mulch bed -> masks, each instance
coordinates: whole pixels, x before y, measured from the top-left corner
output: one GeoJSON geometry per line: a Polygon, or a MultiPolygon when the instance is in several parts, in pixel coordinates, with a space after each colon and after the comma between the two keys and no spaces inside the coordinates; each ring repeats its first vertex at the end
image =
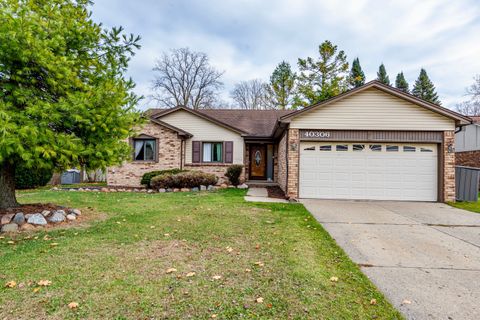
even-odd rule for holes
{"type": "Polygon", "coordinates": [[[271,198],[286,199],[285,193],[283,191],[280,187],[276,186],[267,186],[266,188],[268,193],[268,197],[271,198]]]}
{"type": "Polygon", "coordinates": [[[63,206],[61,206],[49,203],[44,204],[40,203],[36,203],[38,204],[28,204],[17,207],[5,209],[0,209],[0,216],[7,214],[22,212],[25,214],[29,214],[40,213],[44,210],[54,211],[57,210],[63,210],[66,208],[63,206]]]}

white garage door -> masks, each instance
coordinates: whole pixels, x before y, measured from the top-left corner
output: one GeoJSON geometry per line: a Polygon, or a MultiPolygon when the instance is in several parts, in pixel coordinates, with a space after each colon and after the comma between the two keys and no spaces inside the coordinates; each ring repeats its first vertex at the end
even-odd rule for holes
{"type": "Polygon", "coordinates": [[[299,194],[300,198],[341,199],[401,200],[420,201],[437,201],[437,145],[404,144],[356,143],[335,143],[302,142],[300,152],[300,163],[299,194]]]}

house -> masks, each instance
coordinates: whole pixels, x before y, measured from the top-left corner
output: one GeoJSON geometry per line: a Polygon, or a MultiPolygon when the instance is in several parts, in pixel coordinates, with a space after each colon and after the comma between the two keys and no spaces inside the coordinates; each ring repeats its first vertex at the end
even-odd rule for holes
{"type": "Polygon", "coordinates": [[[455,133],[455,137],[456,165],[480,168],[480,116],[472,116],[473,123],[469,125],[463,127],[455,133]]]}
{"type": "Polygon", "coordinates": [[[470,124],[470,119],[448,109],[426,102],[375,80],[362,86],[320,103],[295,111],[261,110],[229,110],[223,109],[193,110],[183,107],[149,110],[150,120],[131,141],[134,150],[133,161],[108,170],[107,180],[110,185],[138,185],[143,173],[153,170],[172,168],[192,169],[213,173],[223,180],[226,168],[232,164],[244,164],[243,181],[271,181],[278,184],[289,198],[361,199],[425,201],[455,201],[455,165],[454,140],[456,128],[470,124]]]}

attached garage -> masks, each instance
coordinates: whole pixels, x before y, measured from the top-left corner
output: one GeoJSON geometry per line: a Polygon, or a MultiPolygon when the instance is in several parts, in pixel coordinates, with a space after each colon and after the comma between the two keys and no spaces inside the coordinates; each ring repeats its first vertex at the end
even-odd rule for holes
{"type": "Polygon", "coordinates": [[[279,178],[279,182],[286,181],[281,186],[290,198],[347,199],[417,201],[455,201],[455,158],[454,133],[457,128],[470,123],[470,119],[443,107],[426,102],[389,86],[374,81],[328,100],[294,112],[280,118],[280,126],[287,129],[279,144],[279,152],[285,150],[285,180],[279,178]]]}
{"type": "Polygon", "coordinates": [[[437,201],[438,195],[438,152],[436,144],[414,144],[347,142],[301,142],[300,150],[299,198],[347,199],[396,200],[424,201],[437,201]]]}

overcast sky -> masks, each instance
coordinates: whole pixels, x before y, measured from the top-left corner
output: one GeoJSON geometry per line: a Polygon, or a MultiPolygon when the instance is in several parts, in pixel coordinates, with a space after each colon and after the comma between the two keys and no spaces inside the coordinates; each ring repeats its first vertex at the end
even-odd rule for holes
{"type": "MultiPolygon", "coordinates": [[[[354,0],[350,1],[300,0],[255,1],[229,0],[136,0],[97,0],[93,7],[94,19],[107,27],[123,25],[128,33],[140,34],[142,48],[131,61],[129,74],[137,84],[136,93],[146,96],[151,94],[152,69],[156,60],[162,52],[174,48],[189,47],[193,50],[207,53],[213,66],[225,72],[222,79],[225,85],[223,97],[228,100],[228,93],[236,82],[256,78],[268,79],[275,66],[282,60],[287,60],[295,69],[298,57],[318,57],[318,45],[326,39],[330,40],[346,53],[349,63],[358,56],[368,81],[374,79],[379,65],[383,62],[392,82],[398,72],[403,71],[411,88],[418,75],[420,68],[424,67],[436,86],[443,105],[452,108],[458,102],[464,99],[465,88],[473,82],[473,76],[480,73],[480,4],[478,0],[410,0],[390,1],[354,0]]],[[[145,98],[139,108],[155,107],[156,103],[145,98]]]]}

